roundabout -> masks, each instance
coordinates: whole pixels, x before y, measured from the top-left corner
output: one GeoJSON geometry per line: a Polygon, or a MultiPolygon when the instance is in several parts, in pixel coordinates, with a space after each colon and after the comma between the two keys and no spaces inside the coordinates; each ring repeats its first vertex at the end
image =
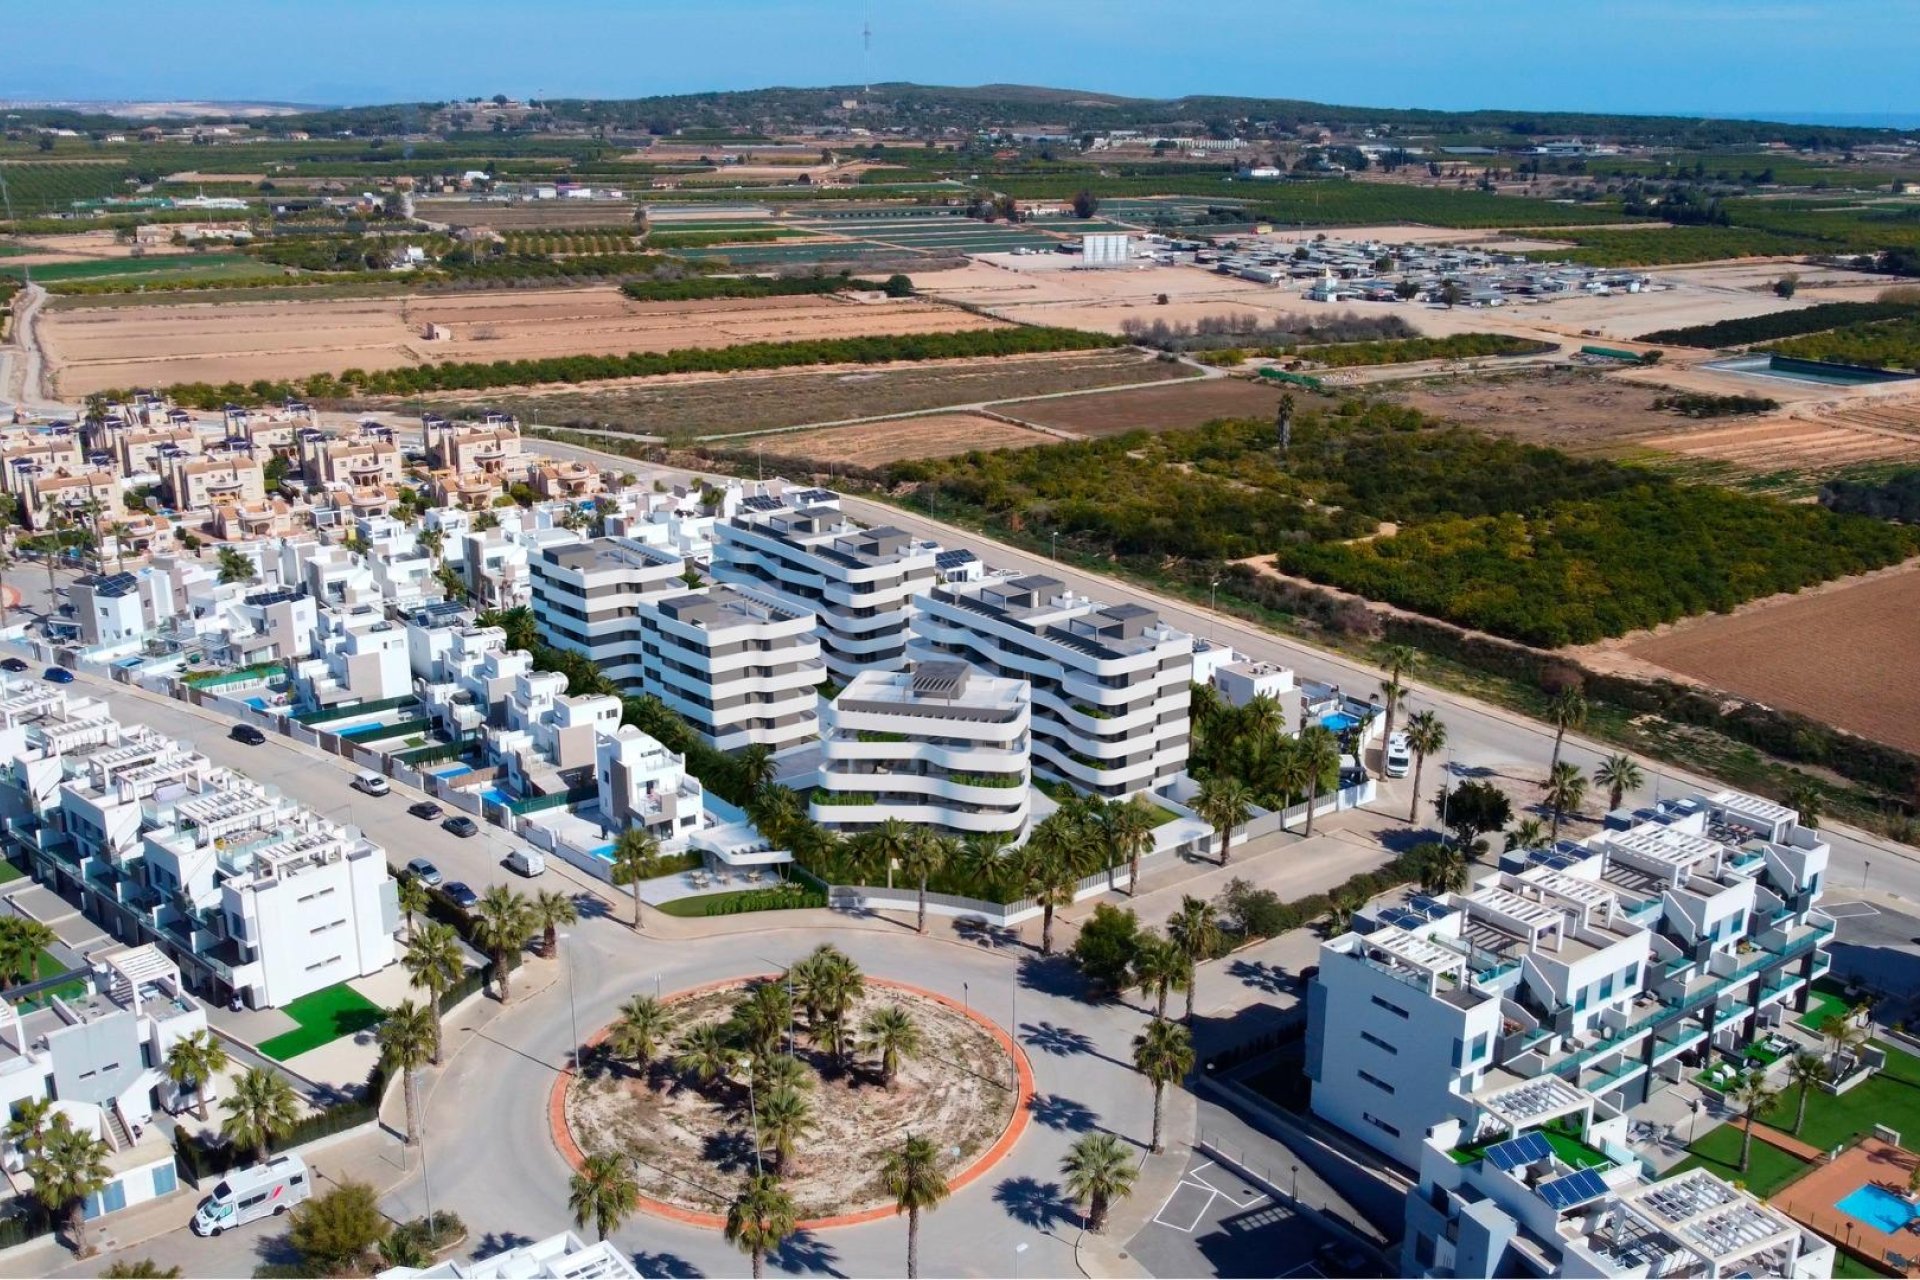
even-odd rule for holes
{"type": "Polygon", "coordinates": [[[590,1036],[577,1070],[556,1075],[548,1095],[548,1120],[555,1147],[576,1171],[593,1154],[610,1151],[632,1160],[641,1211],[697,1227],[722,1228],[729,1202],[757,1167],[779,1174],[806,1230],[855,1225],[895,1216],[881,1168],[909,1136],[928,1139],[938,1151],[940,1173],[955,1192],[980,1177],[1011,1152],[1028,1125],[1034,1084],[1028,1056],[1007,1031],[976,1010],[922,987],[860,974],[839,952],[825,946],[790,972],[802,975],[825,953],[858,976],[844,998],[821,1001],[805,980],[778,973],[717,980],[654,1000],[636,996],[613,1023],[590,1036]],[[644,1063],[622,1030],[634,1005],[645,1010],[644,1063]]]}

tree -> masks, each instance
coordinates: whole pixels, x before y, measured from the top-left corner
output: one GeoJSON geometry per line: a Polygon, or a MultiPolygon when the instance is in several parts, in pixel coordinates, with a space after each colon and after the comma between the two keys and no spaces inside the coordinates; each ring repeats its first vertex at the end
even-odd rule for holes
{"type": "Polygon", "coordinates": [[[619,1059],[631,1061],[639,1074],[645,1077],[677,1020],[670,1007],[652,996],[634,995],[621,1006],[608,1034],[607,1046],[619,1059]]]}
{"type": "Polygon", "coordinates": [[[1754,1071],[1743,1077],[1729,1093],[1729,1099],[1743,1116],[1743,1135],[1740,1164],[1740,1171],[1744,1174],[1749,1169],[1753,1124],[1760,1113],[1777,1101],[1778,1093],[1768,1085],[1762,1072],[1754,1071]]]}
{"type": "Polygon", "coordinates": [[[1071,904],[1086,858],[1087,845],[1077,823],[1069,811],[1064,808],[1050,815],[1035,827],[1022,851],[1020,878],[1025,890],[1042,909],[1042,956],[1050,956],[1053,951],[1053,925],[1057,908],[1071,904]]]}
{"type": "Polygon", "coordinates": [[[292,1129],[299,1118],[299,1103],[292,1087],[285,1078],[264,1068],[251,1068],[234,1083],[233,1092],[220,1103],[226,1114],[221,1126],[222,1135],[237,1145],[253,1147],[260,1162],[270,1158],[272,1142],[292,1129]]]}
{"type": "MultiPolygon", "coordinates": [[[[442,529],[429,527],[420,529],[416,535],[416,541],[420,548],[428,554],[431,571],[437,572],[445,544],[445,533],[442,529]]],[[[530,646],[515,645],[516,648],[525,648],[530,646]]]]}
{"type": "Polygon", "coordinates": [[[641,886],[644,881],[653,877],[659,870],[659,843],[656,837],[642,827],[630,827],[621,832],[615,843],[611,866],[612,883],[630,887],[632,898],[632,927],[638,932],[641,928],[641,886]]]}
{"type": "Polygon", "coordinates": [[[1155,999],[1155,1017],[1162,1020],[1166,1019],[1166,1007],[1170,991],[1188,986],[1190,965],[1183,951],[1171,941],[1147,932],[1139,938],[1133,963],[1133,981],[1138,991],[1155,999]]]}
{"type": "Polygon", "coordinates": [[[1801,1053],[1795,1055],[1788,1065],[1787,1077],[1790,1083],[1797,1087],[1798,1095],[1796,1117],[1792,1132],[1797,1136],[1803,1127],[1809,1093],[1812,1088],[1831,1079],[1831,1070],[1827,1062],[1818,1055],[1811,1053],[1801,1053]]]}
{"type": "Polygon", "coordinates": [[[416,916],[428,914],[431,904],[430,894],[425,884],[416,877],[404,874],[397,882],[397,892],[398,904],[406,919],[409,939],[414,937],[416,916]]]}
{"type": "Polygon", "coordinates": [[[800,1089],[789,1086],[773,1089],[760,1098],[756,1111],[756,1136],[761,1145],[773,1151],[776,1172],[783,1176],[789,1172],[797,1142],[816,1128],[812,1105],[800,1089]]]}
{"type": "Polygon", "coordinates": [[[720,1024],[706,1023],[690,1030],[677,1047],[674,1069],[705,1085],[726,1077],[736,1061],[736,1051],[728,1041],[720,1024]]]}
{"type": "Polygon", "coordinates": [[[1554,745],[1548,772],[1549,779],[1559,763],[1565,736],[1569,729],[1577,729],[1585,725],[1589,712],[1589,705],[1583,693],[1577,688],[1569,687],[1553,695],[1548,704],[1547,717],[1555,729],[1554,745]]]}
{"type": "Polygon", "coordinates": [[[541,954],[551,959],[557,952],[559,926],[576,923],[579,917],[577,906],[571,897],[561,892],[544,890],[537,893],[531,901],[529,908],[530,916],[536,928],[542,933],[541,954]]]}
{"type": "Polygon", "coordinates": [[[1463,852],[1472,857],[1479,852],[1479,836],[1504,829],[1512,817],[1511,801],[1495,784],[1483,781],[1465,781],[1450,789],[1443,787],[1436,806],[1443,815],[1445,824],[1455,835],[1463,852]]]}
{"type": "Polygon", "coordinates": [[[288,1239],[310,1275],[333,1275],[358,1270],[387,1234],[388,1222],[379,1209],[377,1193],[366,1183],[348,1180],[294,1208],[288,1239]]]}
{"type": "Polygon", "coordinates": [[[773,761],[771,748],[762,743],[754,743],[747,747],[736,757],[742,782],[748,792],[753,793],[772,782],[778,767],[773,761]]]}
{"type": "Polygon", "coordinates": [[[929,879],[959,856],[960,842],[952,836],[936,834],[931,828],[920,828],[907,843],[901,858],[901,869],[917,888],[917,933],[926,934],[927,891],[929,879]]]}
{"type": "Polygon", "coordinates": [[[1385,697],[1384,721],[1382,735],[1382,744],[1392,738],[1399,702],[1407,690],[1402,678],[1418,665],[1419,655],[1412,647],[1404,644],[1389,644],[1381,651],[1381,664],[1387,675],[1381,686],[1385,697]]]}
{"type": "Polygon", "coordinates": [[[1797,812],[1799,823],[1811,830],[1818,829],[1824,809],[1824,797],[1819,787],[1810,779],[1796,775],[1796,779],[1789,791],[1787,798],[1787,805],[1797,812]]]}
{"type": "Polygon", "coordinates": [[[1141,858],[1153,849],[1155,824],[1153,807],[1142,795],[1136,794],[1120,804],[1108,806],[1103,813],[1103,823],[1113,859],[1126,862],[1129,869],[1128,897],[1137,896],[1141,858]]]}
{"type": "Polygon", "coordinates": [[[410,976],[410,984],[426,993],[435,1023],[433,1062],[438,1066],[443,1039],[440,1024],[444,997],[465,973],[465,954],[457,932],[450,925],[430,920],[419,933],[412,933],[400,961],[410,976]]]}
{"type": "Polygon", "coordinates": [[[1129,986],[1142,941],[1137,916],[1131,908],[1119,908],[1107,903],[1098,903],[1076,938],[1070,953],[1076,964],[1090,981],[1107,992],[1117,993],[1129,986]]]}
{"type": "Polygon", "coordinates": [[[1799,281],[1797,275],[1793,273],[1787,273],[1775,281],[1772,287],[1773,292],[1782,299],[1791,299],[1797,291],[1799,281]]]}
{"type": "Polygon", "coordinates": [[[375,1034],[383,1066],[389,1073],[396,1069],[402,1071],[407,1121],[406,1141],[409,1146],[418,1144],[416,1075],[419,1068],[438,1056],[439,1020],[432,1010],[407,999],[395,1007],[378,1026],[375,1034]]]}
{"type": "Polygon", "coordinates": [[[207,1119],[207,1102],[206,1087],[229,1065],[229,1057],[222,1043],[208,1030],[203,1029],[176,1041],[169,1051],[165,1068],[168,1079],[183,1091],[194,1093],[196,1112],[203,1121],[207,1119]]]}
{"type": "Polygon", "coordinates": [[[29,1096],[15,1105],[15,1113],[5,1125],[5,1139],[22,1157],[30,1159],[42,1149],[46,1131],[53,1113],[52,1099],[29,1096]]]}
{"type": "Polygon", "coordinates": [[[1134,1064],[1153,1086],[1153,1117],[1150,1150],[1158,1155],[1163,1149],[1161,1138],[1164,1087],[1182,1080],[1193,1067],[1195,1058],[1189,1030],[1160,1016],[1155,1018],[1144,1033],[1134,1040],[1134,1064]]]}
{"type": "Polygon", "coordinates": [[[117,1260],[100,1273],[102,1280],[176,1280],[184,1274],[178,1265],[162,1269],[152,1259],[144,1257],[136,1260],[117,1260]]]}
{"type": "Polygon", "coordinates": [[[909,1013],[899,1005],[889,1005],[870,1014],[863,1023],[862,1051],[879,1055],[883,1084],[891,1089],[901,1059],[917,1057],[922,1047],[922,1037],[918,1025],[909,1013]]]}
{"type": "Polygon", "coordinates": [[[1233,829],[1245,823],[1251,815],[1253,796],[1251,790],[1236,778],[1229,777],[1221,778],[1215,777],[1203,782],[1193,807],[1198,816],[1214,828],[1219,841],[1221,867],[1228,864],[1233,829]]]}
{"type": "Polygon", "coordinates": [[[494,885],[487,890],[475,909],[473,931],[474,940],[488,951],[493,962],[495,982],[501,1004],[506,1004],[510,997],[510,962],[536,929],[530,906],[525,896],[504,885],[494,885]]]}
{"type": "Polygon", "coordinates": [[[83,1257],[89,1253],[85,1232],[84,1201],[104,1190],[112,1174],[106,1162],[111,1148],[90,1133],[74,1129],[64,1113],[55,1113],[41,1138],[39,1149],[27,1162],[27,1171],[34,1184],[34,1195],[51,1216],[64,1216],[75,1253],[83,1257]]]}
{"type": "Polygon", "coordinates": [[[726,1239],[751,1257],[751,1276],[758,1280],[764,1275],[764,1261],[767,1253],[778,1249],[796,1230],[797,1217],[793,1202],[775,1174],[757,1173],[748,1178],[740,1194],[729,1204],[724,1231],[726,1239]]]}
{"type": "Polygon", "coordinates": [[[1464,890],[1468,876],[1467,859],[1456,849],[1437,843],[1418,844],[1412,852],[1424,853],[1420,881],[1423,891],[1433,895],[1464,890]]]}
{"type": "Polygon", "coordinates": [[[1183,896],[1180,906],[1167,923],[1168,938],[1185,958],[1186,970],[1184,986],[1186,998],[1185,1022],[1192,1024],[1198,963],[1211,957],[1220,944],[1223,935],[1219,925],[1217,910],[1210,902],[1190,896],[1183,896]]]}
{"type": "Polygon", "coordinates": [[[1131,1193],[1138,1171],[1121,1140],[1111,1133],[1096,1132],[1077,1139],[1062,1162],[1061,1170],[1068,1189],[1076,1203],[1085,1202],[1088,1207],[1086,1224],[1087,1230],[1098,1233],[1104,1226],[1111,1203],[1131,1193]]]}
{"type": "Polygon", "coordinates": [[[1324,777],[1329,772],[1337,772],[1339,765],[1339,750],[1337,738],[1325,725],[1316,723],[1306,726],[1298,736],[1296,750],[1305,761],[1308,772],[1309,784],[1304,835],[1310,838],[1313,830],[1314,810],[1324,777]]]}
{"type": "Polygon", "coordinates": [[[1562,823],[1569,814],[1576,814],[1585,797],[1588,786],[1587,780],[1577,767],[1568,761],[1555,765],[1547,784],[1546,800],[1551,813],[1550,842],[1557,842],[1562,823]]]}
{"type": "Polygon", "coordinates": [[[573,1174],[569,1183],[568,1205],[577,1228],[584,1229],[591,1223],[602,1242],[618,1228],[634,1207],[640,1189],[627,1156],[613,1152],[599,1152],[586,1156],[581,1169],[573,1174]]]}
{"type": "Polygon", "coordinates": [[[1097,212],[1100,206],[1099,200],[1091,191],[1083,189],[1075,194],[1072,200],[1072,210],[1075,217],[1084,220],[1091,219],[1097,212]]]}
{"type": "Polygon", "coordinates": [[[1596,769],[1593,781],[1607,789],[1609,812],[1617,810],[1621,807],[1626,792],[1641,787],[1644,782],[1643,772],[1631,756],[1618,752],[1603,761],[1596,769]]]}
{"type": "Polygon", "coordinates": [[[895,273],[887,277],[882,286],[883,290],[888,297],[899,298],[912,297],[915,291],[912,280],[906,274],[895,273]]]}
{"type": "Polygon", "coordinates": [[[255,564],[248,556],[233,547],[221,547],[218,558],[219,576],[220,583],[249,583],[257,580],[258,574],[255,564]]]}
{"type": "Polygon", "coordinates": [[[911,1280],[919,1275],[918,1237],[921,1212],[933,1210],[949,1193],[949,1185],[939,1169],[938,1150],[930,1139],[909,1133],[903,1145],[889,1153],[883,1166],[882,1174],[888,1193],[894,1197],[897,1213],[908,1217],[908,1243],[906,1276],[911,1280]]]}
{"type": "Polygon", "coordinates": [[[1545,843],[1547,834],[1546,826],[1536,818],[1528,817],[1516,822],[1506,834],[1506,846],[1507,851],[1535,849],[1545,843]]]}
{"type": "Polygon", "coordinates": [[[25,915],[0,915],[0,979],[8,987],[53,975],[38,972],[41,952],[59,941],[58,936],[50,926],[25,915]]]}
{"type": "Polygon", "coordinates": [[[898,818],[886,818],[879,826],[861,834],[855,841],[857,855],[869,866],[869,875],[875,870],[884,875],[887,884],[891,888],[893,870],[906,855],[909,848],[917,839],[916,830],[898,818]]]}
{"type": "Polygon", "coordinates": [[[794,1013],[792,1001],[785,984],[775,981],[758,984],[735,1005],[730,1022],[737,1038],[755,1058],[766,1058],[778,1052],[780,1045],[793,1023],[794,1013]]]}

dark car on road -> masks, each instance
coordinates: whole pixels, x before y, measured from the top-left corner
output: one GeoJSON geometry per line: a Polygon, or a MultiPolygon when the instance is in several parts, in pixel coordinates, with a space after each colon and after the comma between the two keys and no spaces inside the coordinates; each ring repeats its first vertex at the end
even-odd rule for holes
{"type": "Polygon", "coordinates": [[[266,737],[263,731],[253,725],[245,724],[236,724],[230,732],[230,737],[234,740],[249,745],[257,746],[265,743],[266,737]]]}
{"type": "Polygon", "coordinates": [[[1315,1262],[1326,1275],[1336,1277],[1357,1277],[1373,1274],[1377,1269],[1357,1247],[1341,1241],[1329,1240],[1320,1245],[1315,1252],[1315,1262]]]}
{"type": "Polygon", "coordinates": [[[416,817],[429,820],[439,817],[443,809],[437,803],[424,799],[409,806],[407,812],[416,817]]]}
{"type": "Polygon", "coordinates": [[[463,815],[457,815],[444,820],[441,825],[443,829],[462,838],[478,835],[478,824],[470,817],[463,815]]]}
{"type": "Polygon", "coordinates": [[[26,671],[30,665],[24,660],[17,657],[10,657],[0,662],[0,668],[10,672],[17,673],[26,671]]]}
{"type": "Polygon", "coordinates": [[[442,873],[433,862],[424,858],[414,858],[406,864],[405,873],[430,888],[440,885],[442,881],[442,873]]]}
{"type": "Polygon", "coordinates": [[[63,684],[74,683],[75,677],[72,671],[59,667],[49,667],[44,670],[43,677],[46,681],[63,684]]]}
{"type": "Polygon", "coordinates": [[[445,897],[455,905],[463,909],[469,909],[476,905],[479,899],[477,894],[464,882],[447,882],[442,891],[445,897]]]}

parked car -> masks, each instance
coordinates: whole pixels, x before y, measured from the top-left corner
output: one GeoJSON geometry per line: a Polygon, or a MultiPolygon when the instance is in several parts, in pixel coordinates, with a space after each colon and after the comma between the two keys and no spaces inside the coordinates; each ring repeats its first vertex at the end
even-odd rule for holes
{"type": "Polygon", "coordinates": [[[433,862],[424,858],[414,858],[406,864],[405,871],[408,875],[430,888],[439,886],[442,882],[443,877],[441,872],[433,862]]]}
{"type": "Polygon", "coordinates": [[[423,800],[409,806],[407,812],[416,817],[429,820],[439,817],[443,810],[437,803],[429,800],[423,800]]]}
{"type": "Polygon", "coordinates": [[[17,657],[10,657],[0,662],[0,668],[10,672],[17,673],[26,671],[29,665],[25,660],[17,657]]]}
{"type": "Polygon", "coordinates": [[[1315,1261],[1322,1272],[1328,1276],[1355,1277],[1373,1274],[1377,1269],[1357,1247],[1341,1241],[1329,1240],[1322,1243],[1315,1251],[1315,1261]]]}
{"type": "Polygon", "coordinates": [[[247,745],[256,746],[264,744],[266,740],[266,736],[262,730],[252,725],[243,723],[235,725],[230,732],[230,737],[234,740],[247,745]]]}
{"type": "Polygon", "coordinates": [[[43,679],[50,682],[62,684],[69,684],[74,682],[75,678],[73,671],[59,667],[47,667],[43,673],[43,679]]]}
{"type": "Polygon", "coordinates": [[[1388,740],[1383,753],[1384,772],[1388,778],[1399,778],[1407,776],[1412,766],[1412,757],[1410,745],[1406,733],[1396,731],[1388,740]]]}
{"type": "Polygon", "coordinates": [[[386,796],[390,791],[388,780],[382,775],[364,771],[357,774],[351,786],[369,796],[386,796]]]}
{"type": "Polygon", "coordinates": [[[519,848],[509,853],[504,861],[507,868],[527,878],[540,876],[546,868],[543,854],[533,849],[519,848]]]}
{"type": "Polygon", "coordinates": [[[477,894],[464,882],[448,882],[441,891],[445,897],[461,909],[469,909],[476,905],[479,900],[477,894]]]}
{"type": "Polygon", "coordinates": [[[454,815],[441,823],[442,828],[452,834],[465,838],[477,835],[479,830],[478,825],[472,818],[465,815],[454,815]]]}

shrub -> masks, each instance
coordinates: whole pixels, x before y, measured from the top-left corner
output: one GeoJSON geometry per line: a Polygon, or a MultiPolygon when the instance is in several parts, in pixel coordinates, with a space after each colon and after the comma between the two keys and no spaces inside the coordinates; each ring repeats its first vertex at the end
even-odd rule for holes
{"type": "Polygon", "coordinates": [[[1105,993],[1116,994],[1126,988],[1141,938],[1139,920],[1131,908],[1123,909],[1101,902],[1081,929],[1070,954],[1088,979],[1105,993]]]}

